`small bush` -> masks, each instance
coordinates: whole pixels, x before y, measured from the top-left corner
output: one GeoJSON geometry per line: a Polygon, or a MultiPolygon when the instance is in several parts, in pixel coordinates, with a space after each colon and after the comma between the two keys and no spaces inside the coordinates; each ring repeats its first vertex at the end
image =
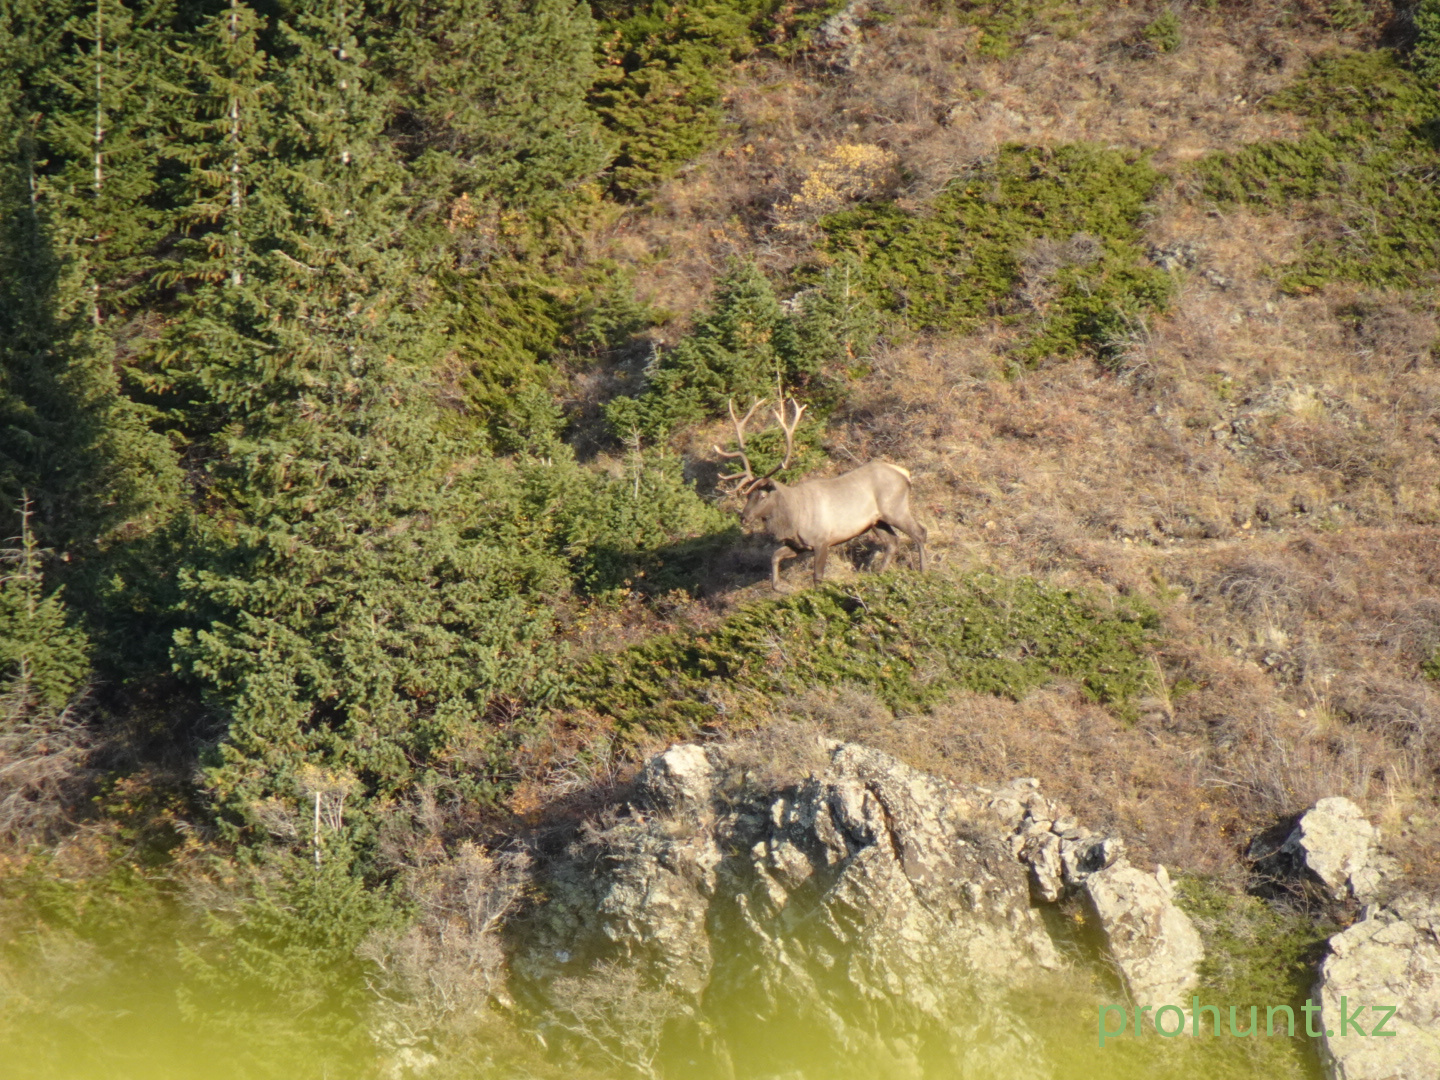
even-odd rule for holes
{"type": "Polygon", "coordinates": [[[662,637],[620,652],[593,658],[572,672],[559,699],[564,706],[610,717],[622,731],[681,734],[765,707],[769,701],[815,687],[848,685],[870,689],[890,706],[932,706],[957,687],[1016,698],[1056,676],[1077,679],[1092,698],[1124,707],[1153,677],[1144,649],[1156,616],[1138,604],[1108,610],[1089,597],[1024,578],[1007,580],[981,574],[962,579],[888,575],[847,586],[831,585],[743,608],[713,632],[662,637]]]}
{"type": "Polygon", "coordinates": [[[186,1019],[221,1034],[244,1038],[249,1057],[273,1069],[304,1047],[307,1065],[320,1076],[372,1053],[366,1022],[373,997],[368,983],[377,971],[374,961],[361,957],[361,946],[370,936],[399,929],[406,915],[388,890],[369,887],[338,857],[317,867],[299,859],[289,863],[275,880],[255,880],[251,895],[242,897],[228,913],[206,915],[204,935],[182,949],[181,964],[187,978],[181,989],[181,1010],[186,1019]]]}
{"type": "Polygon", "coordinates": [[[1027,38],[1036,33],[1047,33],[1062,37],[1071,37],[1085,29],[1104,8],[1090,0],[1008,0],[1002,3],[991,0],[959,0],[953,7],[957,19],[980,30],[976,46],[981,55],[1001,59],[1007,57],[1021,47],[1027,38]]]}
{"type": "Polygon", "coordinates": [[[1174,52],[1180,48],[1182,41],[1179,21],[1174,11],[1167,10],[1147,26],[1143,32],[1143,36],[1154,49],[1162,53],[1174,52]]]}
{"type": "Polygon", "coordinates": [[[28,505],[21,511],[22,531],[19,548],[0,549],[0,839],[35,840],[60,825],[89,776],[85,766],[92,739],[77,709],[90,675],[90,643],[82,630],[69,624],[68,612],[58,590],[45,592],[39,549],[31,529],[28,505]]]}
{"type": "MultiPolygon", "coordinates": [[[[1254,1075],[1294,1075],[1300,1062],[1309,1063],[1314,1049],[1304,1034],[1306,1018],[1301,1009],[1312,992],[1318,962],[1324,954],[1329,936],[1340,928],[1226,887],[1213,880],[1183,873],[1175,878],[1176,902],[1193,920],[1206,948],[1201,970],[1202,987],[1198,993],[1202,1004],[1219,1006],[1222,1037],[1217,1039],[1211,1033],[1209,1013],[1201,1022],[1202,1039],[1196,1046],[1200,1052],[1215,1059],[1216,1075],[1233,1075],[1224,1065],[1234,1068],[1237,1050],[1249,1056],[1254,1075]],[[1225,1037],[1232,1004],[1246,1026],[1250,1007],[1256,1005],[1262,1037],[1269,1006],[1288,1005],[1296,1020],[1296,1036],[1237,1040],[1225,1037]]],[[[1285,1036],[1288,1023],[1283,1013],[1274,1016],[1276,1036],[1285,1036]]]]}
{"type": "Polygon", "coordinates": [[[1004,147],[993,160],[956,177],[927,214],[912,214],[892,204],[877,204],[833,215],[822,222],[829,253],[854,257],[863,269],[861,281],[879,307],[895,313],[912,329],[972,332],[986,319],[997,316],[1028,331],[1015,356],[1025,364],[1086,349],[1102,350],[1129,332],[1147,313],[1165,307],[1173,290],[1172,278],[1163,271],[1142,265],[1140,220],[1161,179],[1143,154],[1080,144],[1052,148],[1004,147]]]}

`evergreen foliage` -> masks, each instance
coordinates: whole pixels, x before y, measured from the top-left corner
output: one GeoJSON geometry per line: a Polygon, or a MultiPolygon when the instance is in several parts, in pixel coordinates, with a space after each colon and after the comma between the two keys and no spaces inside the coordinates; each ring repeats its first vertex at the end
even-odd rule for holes
{"type": "Polygon", "coordinates": [[[1032,34],[1045,33],[1068,37],[1078,34],[1094,20],[1099,8],[1092,0],[957,0],[952,6],[957,17],[978,29],[977,47],[982,55],[998,58],[1010,57],[1032,34]]]}
{"type": "Polygon", "coordinates": [[[181,991],[181,1014],[202,1027],[232,1034],[245,1057],[265,1075],[325,1074],[337,1066],[349,1072],[372,1050],[364,1021],[372,997],[365,978],[371,966],[356,953],[369,934],[398,926],[404,917],[387,890],[370,888],[339,859],[315,865],[296,859],[271,880],[258,880],[253,893],[232,912],[205,916],[205,935],[181,950],[181,965],[187,977],[181,991]],[[294,1055],[301,1046],[308,1061],[297,1062],[294,1055]]]}
{"type": "Polygon", "coordinates": [[[600,69],[590,94],[591,107],[617,139],[618,152],[611,170],[611,186],[621,194],[634,195],[670,174],[705,148],[718,136],[720,91],[716,69],[722,62],[749,52],[755,44],[750,25],[762,7],[756,0],[703,0],[699,3],[673,5],[655,1],[649,4],[595,4],[602,26],[598,47],[600,69]]]}
{"type": "Polygon", "coordinates": [[[1280,272],[1280,284],[1291,291],[1309,291],[1338,279],[1383,286],[1430,286],[1440,279],[1440,201],[1431,179],[1440,160],[1436,125],[1440,112],[1440,95],[1386,49],[1372,52],[1330,55],[1318,58],[1300,80],[1270,100],[1272,107],[1300,113],[1311,129],[1297,140],[1270,140],[1203,160],[1197,169],[1207,195],[1220,201],[1245,203],[1272,210],[1307,203],[1315,216],[1339,223],[1316,235],[1298,262],[1280,272]]]}
{"type": "Polygon", "coordinates": [[[1412,55],[1412,63],[1418,75],[1433,89],[1440,87],[1440,3],[1435,0],[1420,0],[1413,11],[1416,37],[1412,55]]]}
{"type": "Polygon", "coordinates": [[[382,18],[394,24],[395,32],[382,35],[380,65],[389,75],[398,106],[390,130],[410,159],[412,175],[444,197],[472,193],[514,204],[533,205],[550,200],[597,174],[613,154],[585,101],[595,76],[594,51],[595,29],[589,6],[575,0],[460,0],[443,4],[385,3],[382,18]]]}
{"type": "Polygon", "coordinates": [[[875,204],[835,214],[821,222],[829,251],[854,257],[863,269],[862,283],[878,306],[893,312],[911,329],[972,331],[986,318],[997,316],[1028,331],[1014,354],[1024,364],[1085,349],[1104,350],[1149,313],[1166,306],[1174,286],[1168,274],[1142,264],[1140,221],[1161,177],[1141,154],[1073,143],[1048,149],[1006,145],[993,160],[956,177],[925,214],[912,214],[892,204],[875,204]]]}
{"type": "Polygon", "coordinates": [[[844,5],[842,0],[816,0],[800,4],[766,0],[694,0],[684,3],[665,3],[660,0],[597,0],[592,6],[599,21],[597,45],[598,72],[590,92],[590,105],[616,140],[617,152],[608,174],[611,191],[623,198],[634,198],[673,173],[717,140],[721,125],[721,77],[733,63],[766,46],[781,54],[793,52],[824,19],[844,5]]]}
{"type": "Polygon", "coordinates": [[[736,262],[718,283],[709,311],[698,320],[692,331],[672,349],[662,352],[646,371],[644,387],[635,398],[617,398],[606,409],[613,430],[623,439],[635,433],[658,440],[679,425],[725,414],[729,400],[740,402],[774,393],[775,385],[823,399],[839,392],[846,376],[856,374],[875,339],[876,327],[873,308],[852,281],[859,276],[847,262],[825,274],[818,285],[782,304],[768,278],[752,263],[736,262]]]}
{"type": "Polygon", "coordinates": [[[793,597],[747,606],[711,632],[656,638],[620,652],[590,659],[569,676],[560,701],[567,707],[606,716],[622,731],[683,736],[720,721],[723,707],[730,723],[779,696],[813,687],[852,684],[868,688],[892,706],[926,707],[957,688],[1016,697],[1058,675],[1078,679],[1092,697],[1123,709],[1153,677],[1144,647],[1157,618],[1139,604],[1108,610],[1089,597],[1027,579],[1005,580],[982,574],[956,580],[888,575],[847,586],[826,585],[793,597]]]}
{"type": "Polygon", "coordinates": [[[22,529],[18,547],[0,551],[0,701],[6,702],[13,715],[30,708],[57,712],[69,704],[89,676],[88,642],[82,631],[68,623],[66,608],[57,591],[45,593],[39,551],[27,507],[21,515],[22,529]]]}
{"type": "Polygon", "coordinates": [[[155,53],[163,39],[156,25],[161,7],[150,5],[132,13],[116,3],[83,6],[18,3],[0,18],[0,333],[0,497],[8,513],[27,494],[34,500],[44,544],[83,555],[127,532],[145,531],[164,519],[179,483],[168,441],[148,430],[149,410],[124,395],[115,368],[125,344],[108,327],[119,325],[118,312],[137,295],[162,228],[147,202],[156,188],[153,136],[158,98],[154,70],[164,70],[155,53]]]}

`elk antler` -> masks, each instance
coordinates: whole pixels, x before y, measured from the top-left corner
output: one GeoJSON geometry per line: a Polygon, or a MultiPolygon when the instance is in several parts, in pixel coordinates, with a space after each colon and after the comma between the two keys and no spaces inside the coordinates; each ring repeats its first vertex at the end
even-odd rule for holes
{"type": "Polygon", "coordinates": [[[766,479],[789,467],[794,451],[793,441],[795,431],[808,405],[801,405],[792,398],[786,399],[782,397],[779,407],[774,411],[774,415],[784,433],[785,443],[785,454],[782,462],[760,479],[766,479]],[[785,420],[785,409],[787,403],[794,408],[794,415],[788,425],[785,420]]]}
{"type": "Polygon", "coordinates": [[[765,404],[767,399],[757,398],[742,419],[736,415],[733,399],[727,401],[729,414],[735,429],[738,448],[737,452],[726,452],[716,445],[715,450],[723,458],[732,459],[739,458],[743,466],[743,471],[730,474],[721,475],[719,479],[722,483],[736,480],[740,481],[735,490],[737,494],[744,494],[759,481],[754,475],[751,464],[745,452],[745,427],[760,407],[765,404]]]}

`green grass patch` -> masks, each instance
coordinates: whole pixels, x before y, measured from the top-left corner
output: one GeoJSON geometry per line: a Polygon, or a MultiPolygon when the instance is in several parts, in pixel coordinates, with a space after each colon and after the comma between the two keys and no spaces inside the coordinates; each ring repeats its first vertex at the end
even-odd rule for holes
{"type": "Polygon", "coordinates": [[[1317,59],[1295,83],[1269,101],[1272,108],[1300,113],[1310,128],[1300,139],[1266,141],[1204,159],[1197,167],[1204,193],[1212,199],[1278,211],[1304,207],[1314,229],[1300,260],[1277,271],[1281,288],[1303,293],[1340,279],[1382,287],[1433,286],[1440,278],[1440,126],[1440,95],[1387,49],[1363,53],[1333,54],[1317,59]]]}
{"type": "Polygon", "coordinates": [[[1146,207],[1163,180],[1144,153],[1071,143],[1054,149],[1006,145],[993,159],[956,177],[926,213],[910,213],[892,204],[873,204],[830,216],[822,222],[828,253],[856,257],[863,267],[862,283],[879,307],[894,313],[911,329],[970,333],[994,317],[1025,330],[1013,355],[1024,365],[1085,350],[1104,352],[1139,325],[1148,313],[1165,308],[1173,292],[1172,276],[1143,262],[1141,224],[1146,207]]]}
{"type": "MultiPolygon", "coordinates": [[[[1201,1048],[1222,1059],[1240,1043],[1257,1070],[1264,1066],[1267,1075],[1308,1074],[1314,1042],[1305,1036],[1305,1015],[1300,1009],[1312,991],[1318,964],[1337,925],[1272,904],[1256,896],[1235,892],[1202,875],[1180,874],[1175,879],[1177,904],[1191,917],[1203,939],[1205,950],[1199,994],[1202,1004],[1220,1007],[1222,1038],[1210,1037],[1207,1025],[1201,1048]],[[1241,1030],[1248,1026],[1250,1006],[1258,1006],[1260,1038],[1240,1040],[1228,1037],[1229,1007],[1234,1004],[1241,1030]],[[1290,1006],[1296,1019],[1296,1037],[1286,1037],[1287,1023],[1284,1013],[1275,1014],[1276,1037],[1265,1037],[1267,1006],[1290,1006]]],[[[1216,1075],[1235,1075],[1220,1068],[1216,1075]]]]}
{"type": "Polygon", "coordinates": [[[1091,697],[1122,709],[1148,684],[1152,670],[1145,648],[1157,622],[1153,610],[1134,601],[1108,605],[1098,599],[1027,578],[1005,579],[981,573],[954,580],[935,575],[887,574],[844,585],[833,584],[742,608],[712,632],[663,636],[621,651],[590,658],[571,673],[560,704],[609,717],[622,732],[678,735],[725,722],[776,697],[818,686],[859,685],[870,689],[893,707],[924,708],[959,688],[1017,698],[1057,676],[1077,679],[1091,697]]]}
{"type": "Polygon", "coordinates": [[[1028,37],[1035,34],[1050,34],[1068,39],[1087,28],[1104,8],[1092,0],[960,0],[951,6],[954,13],[963,23],[977,27],[980,33],[977,45],[981,55],[999,59],[1006,58],[1022,47],[1028,37]]]}

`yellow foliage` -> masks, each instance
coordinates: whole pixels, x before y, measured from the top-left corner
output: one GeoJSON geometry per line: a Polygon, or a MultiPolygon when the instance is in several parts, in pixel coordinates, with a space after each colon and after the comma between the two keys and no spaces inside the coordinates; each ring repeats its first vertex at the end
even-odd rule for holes
{"type": "Polygon", "coordinates": [[[842,208],[847,204],[880,195],[893,176],[898,162],[898,155],[874,144],[846,143],[832,148],[812,166],[795,193],[777,209],[782,227],[796,228],[842,208]]]}

